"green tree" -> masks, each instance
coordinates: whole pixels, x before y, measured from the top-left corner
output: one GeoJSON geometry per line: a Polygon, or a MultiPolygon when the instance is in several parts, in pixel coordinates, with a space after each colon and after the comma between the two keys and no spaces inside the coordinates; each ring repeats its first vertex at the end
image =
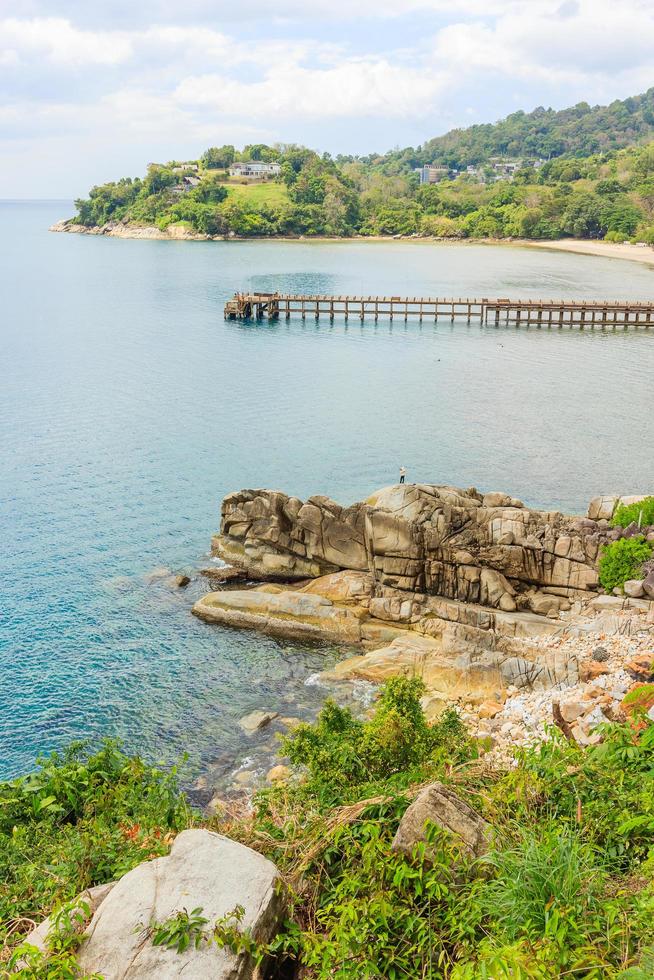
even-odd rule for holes
{"type": "Polygon", "coordinates": [[[235,159],[235,147],[229,143],[220,147],[211,147],[206,150],[201,158],[201,162],[204,167],[208,169],[226,169],[230,167],[235,159]]]}

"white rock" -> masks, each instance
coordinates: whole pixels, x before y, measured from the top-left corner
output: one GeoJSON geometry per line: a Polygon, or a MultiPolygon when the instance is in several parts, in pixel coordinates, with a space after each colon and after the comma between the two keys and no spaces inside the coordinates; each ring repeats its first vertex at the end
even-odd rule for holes
{"type": "Polygon", "coordinates": [[[245,954],[204,943],[181,954],[172,949],[153,946],[148,931],[151,921],[163,922],[183,909],[201,908],[209,930],[218,918],[228,915],[239,903],[246,910],[238,928],[250,931],[257,941],[267,942],[274,934],[284,912],[279,873],[274,865],[258,853],[221,835],[200,829],[184,831],[176,838],[169,856],[143,863],[124,876],[114,887],[94,915],[78,955],[79,966],[84,973],[99,973],[107,980],[176,980],[181,977],[186,980],[249,980],[255,976],[254,965],[245,954]]]}

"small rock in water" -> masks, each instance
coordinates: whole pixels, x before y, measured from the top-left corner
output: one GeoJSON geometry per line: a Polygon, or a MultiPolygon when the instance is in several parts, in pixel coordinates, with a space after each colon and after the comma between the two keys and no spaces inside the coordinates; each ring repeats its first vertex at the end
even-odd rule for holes
{"type": "Polygon", "coordinates": [[[252,770],[243,770],[235,774],[233,781],[239,785],[244,786],[248,786],[255,782],[256,778],[256,773],[252,770]]]}
{"type": "Polygon", "coordinates": [[[144,579],[149,584],[159,581],[168,577],[171,575],[171,569],[164,566],[160,566],[151,570],[150,572],[145,574],[144,579]]]}
{"type": "Polygon", "coordinates": [[[185,588],[189,584],[191,580],[189,576],[185,574],[180,574],[174,577],[174,584],[179,588],[185,588]]]}
{"type": "Polygon", "coordinates": [[[251,734],[265,727],[278,716],[278,712],[256,710],[241,718],[239,722],[240,727],[246,732],[251,734]]]}

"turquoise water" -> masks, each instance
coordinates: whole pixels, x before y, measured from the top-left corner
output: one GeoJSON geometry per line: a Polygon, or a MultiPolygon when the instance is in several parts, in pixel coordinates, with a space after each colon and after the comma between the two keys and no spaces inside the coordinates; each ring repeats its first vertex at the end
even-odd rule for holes
{"type": "Polygon", "coordinates": [[[0,264],[2,383],[0,390],[0,505],[2,598],[0,624],[0,777],[28,770],[38,752],[58,747],[77,737],[122,736],[129,747],[169,763],[187,751],[192,774],[250,750],[236,720],[254,707],[313,710],[323,693],[305,682],[330,653],[203,625],[189,614],[202,581],[180,592],[148,577],[156,567],[191,571],[203,565],[224,493],[242,487],[276,487],[298,495],[325,493],[347,503],[395,480],[399,464],[407,465],[410,479],[508,490],[532,504],[579,510],[599,490],[654,490],[651,415],[654,333],[586,333],[442,324],[304,322],[245,324],[223,322],[223,301],[238,288],[293,291],[652,298],[654,270],[632,263],[523,249],[398,243],[185,243],[134,241],[49,234],[46,227],[72,210],[65,204],[0,205],[3,258],[0,264]]]}

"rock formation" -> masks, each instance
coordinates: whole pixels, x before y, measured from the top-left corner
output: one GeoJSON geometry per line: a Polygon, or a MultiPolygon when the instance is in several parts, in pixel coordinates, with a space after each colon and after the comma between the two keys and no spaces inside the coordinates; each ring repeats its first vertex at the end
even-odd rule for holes
{"type": "Polygon", "coordinates": [[[598,592],[597,558],[602,544],[622,533],[608,522],[620,499],[604,497],[591,502],[589,513],[602,516],[580,518],[528,508],[507,494],[420,484],[394,486],[379,491],[365,501],[344,507],[321,495],[304,501],[270,490],[242,490],[224,498],[220,534],[213,538],[213,553],[252,580],[263,580],[266,584],[248,589],[215,591],[196,602],[193,612],[209,622],[256,629],[300,639],[319,639],[364,646],[367,652],[338,664],[328,675],[333,679],[356,677],[377,681],[402,671],[421,673],[431,694],[462,698],[474,691],[492,699],[508,687],[535,691],[572,685],[579,681],[579,662],[571,651],[533,645],[574,631],[571,609],[579,612],[598,592]]]}
{"type": "Polygon", "coordinates": [[[214,552],[233,565],[244,568],[252,578],[291,580],[313,578],[343,569],[369,572],[376,586],[455,599],[509,611],[530,607],[534,591],[541,590],[561,598],[597,588],[596,562],[599,546],[608,529],[608,521],[579,520],[554,512],[533,510],[503,493],[480,494],[477,490],[425,485],[404,485],[385,488],[365,501],[345,508],[326,497],[313,497],[305,502],[272,490],[242,491],[228,495],[223,502],[221,534],[214,539],[214,552]]]}

